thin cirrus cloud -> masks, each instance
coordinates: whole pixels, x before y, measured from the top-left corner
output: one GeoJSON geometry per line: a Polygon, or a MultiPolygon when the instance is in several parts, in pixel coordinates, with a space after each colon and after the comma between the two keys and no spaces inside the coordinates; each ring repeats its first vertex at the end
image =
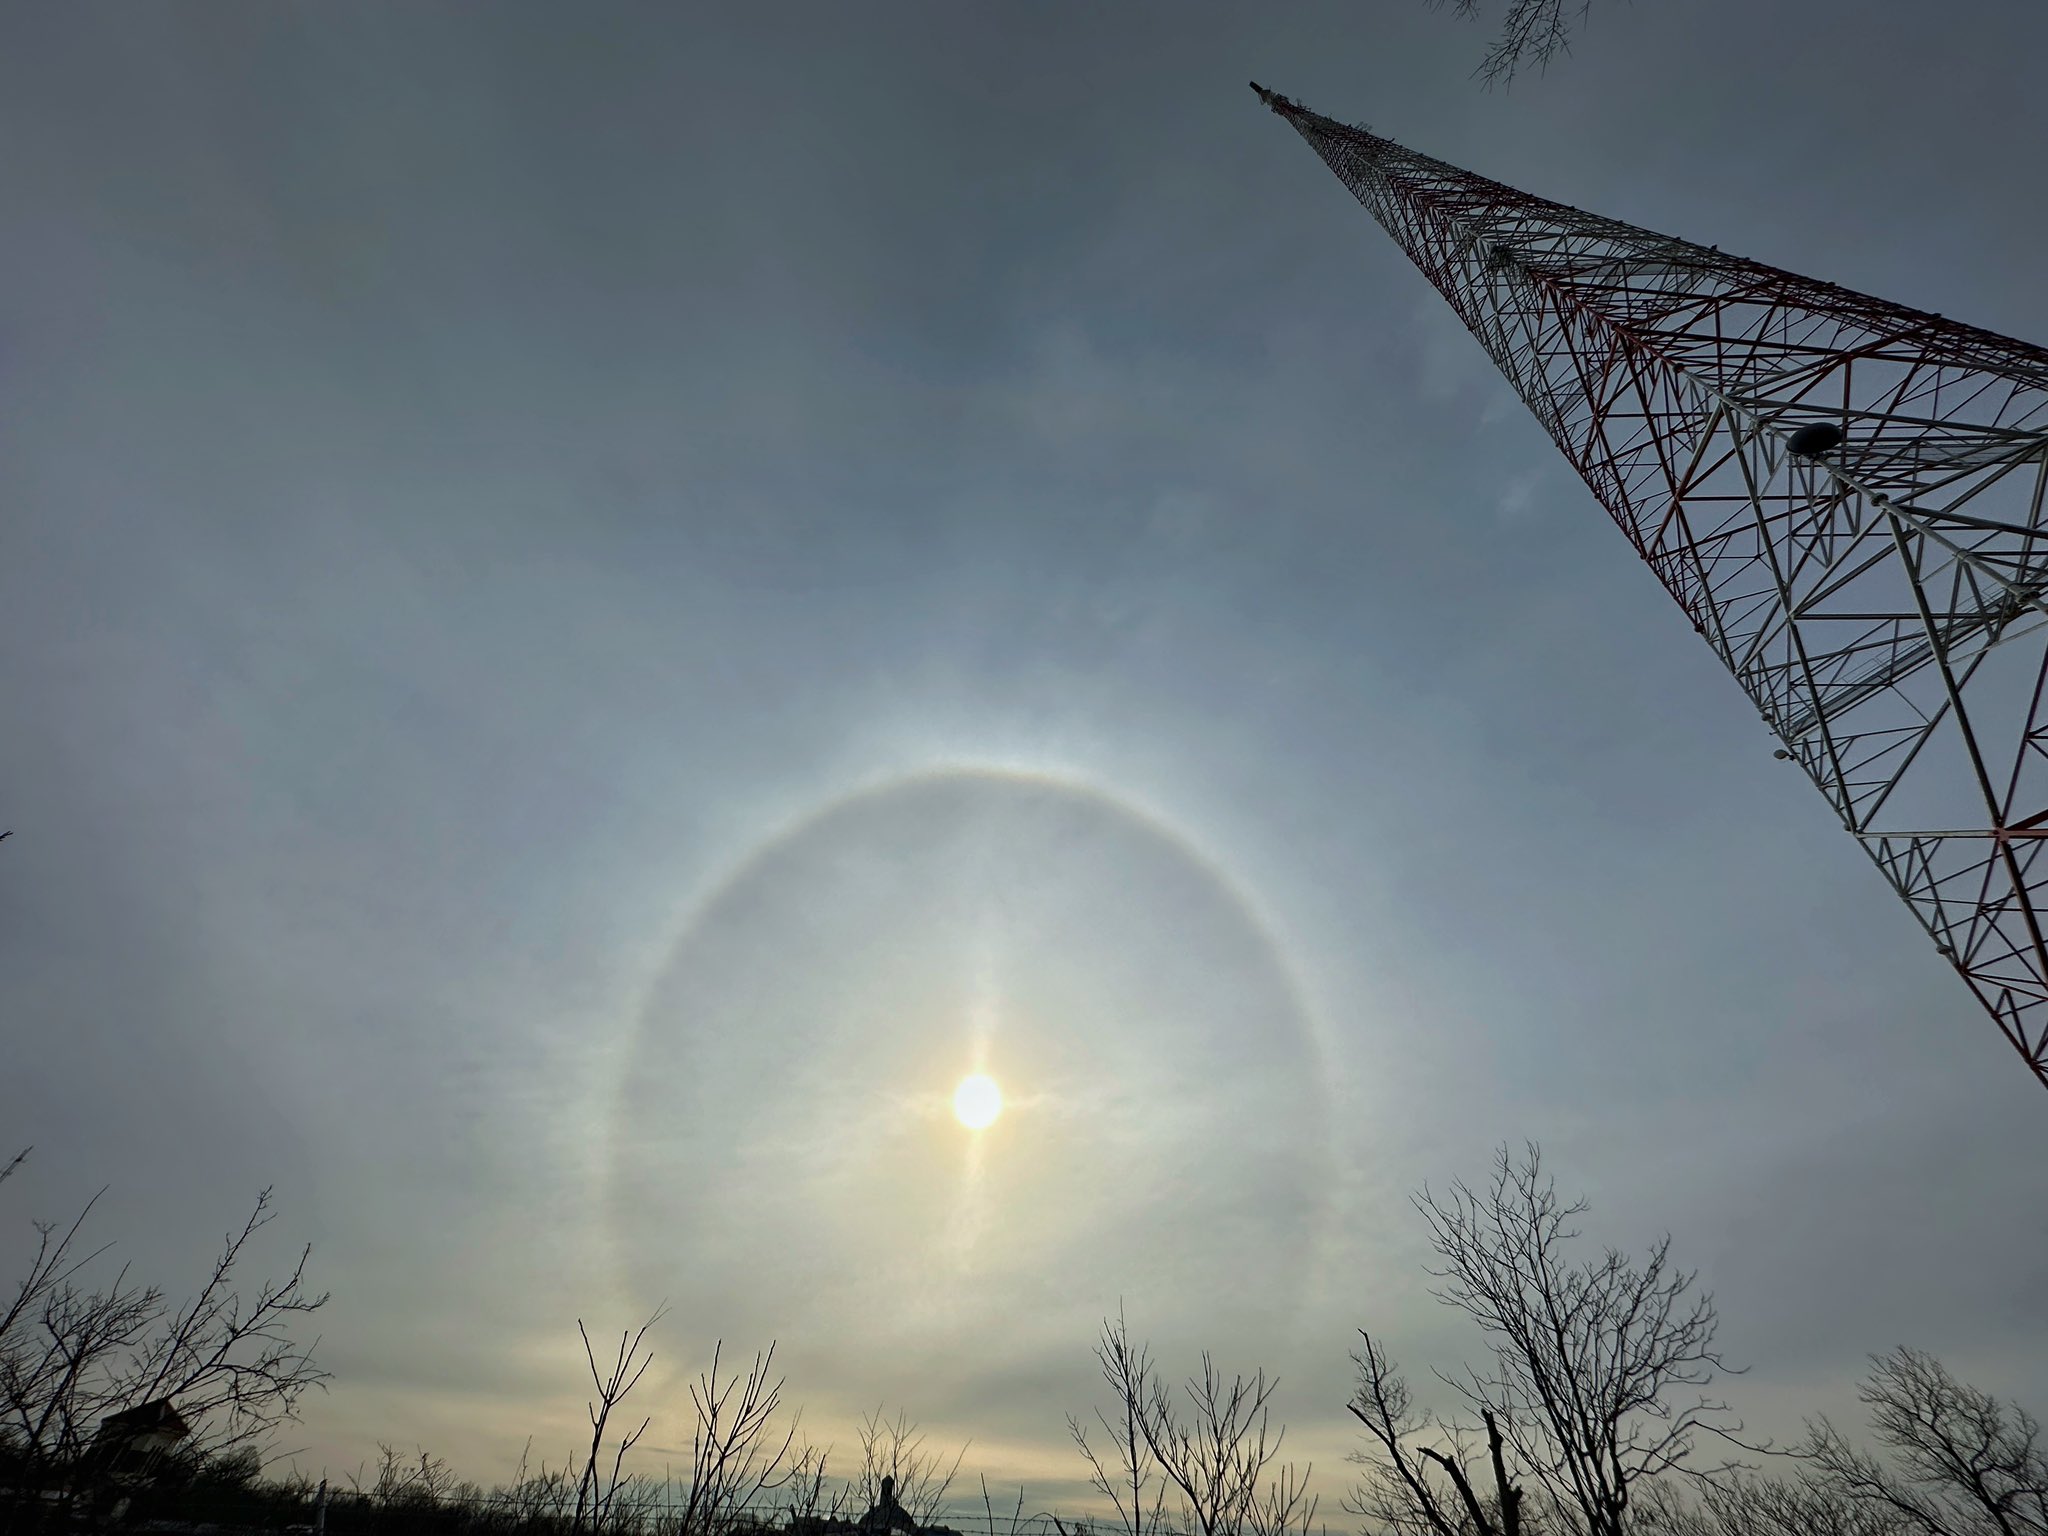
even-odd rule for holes
{"type": "Polygon", "coordinates": [[[1835,1410],[1865,1353],[1907,1340],[2024,1390],[2044,1364],[2031,1314],[2038,1096],[1681,622],[1400,253],[1242,84],[1248,76],[1519,185],[2023,335],[2048,336],[2020,110],[2043,23],[2018,11],[1968,35],[1926,7],[1597,9],[1574,57],[1503,97],[1466,81],[1479,39],[1425,8],[814,11],[805,17],[426,10],[15,11],[0,73],[10,239],[0,257],[4,769],[0,1013],[35,1045],[0,1084],[0,1117],[38,1151],[19,1198],[54,1212],[107,1182],[103,1230],[175,1284],[259,1184],[279,1185],[281,1239],[314,1239],[334,1390],[308,1408],[305,1458],[343,1469],[381,1437],[501,1478],[531,1432],[560,1456],[580,1417],[576,1318],[611,1328],[668,1298],[656,1435],[710,1342],[774,1338],[822,1438],[884,1399],[977,1446],[970,1465],[1062,1492],[1064,1414],[1087,1407],[1093,1322],[1121,1301],[1169,1357],[1273,1366],[1299,1443],[1335,1464],[1352,1327],[1369,1322],[1418,1368],[1469,1348],[1428,1297],[1407,1189],[1479,1171],[1495,1142],[1537,1137],[1615,1242],[1669,1231],[1717,1289],[1765,1431],[1835,1410]],[[980,1051],[1012,1103],[977,1143],[945,1106],[980,1051]],[[1941,110],[1895,113],[1906,80],[1941,110]]]}

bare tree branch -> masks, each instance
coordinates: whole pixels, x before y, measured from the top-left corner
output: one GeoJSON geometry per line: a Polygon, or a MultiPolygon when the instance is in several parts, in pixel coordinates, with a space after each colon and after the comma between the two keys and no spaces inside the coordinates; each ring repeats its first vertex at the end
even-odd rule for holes
{"type": "Polygon", "coordinates": [[[1093,1412],[1114,1450],[1115,1469],[1108,1468],[1090,1442],[1086,1428],[1074,1415],[1068,1415],[1069,1434],[1090,1469],[1090,1485],[1109,1499],[1127,1536],[1150,1536],[1161,1529],[1166,1484],[1141,1426],[1145,1405],[1151,1400],[1155,1383],[1152,1363],[1146,1347],[1132,1344],[1122,1307],[1114,1323],[1105,1320],[1095,1350],[1102,1377],[1113,1393],[1114,1414],[1106,1413],[1099,1405],[1093,1412]]]}
{"type": "Polygon", "coordinates": [[[579,1532],[587,1528],[595,1535],[602,1531],[620,1488],[623,1457],[645,1433],[651,1421],[645,1417],[637,1428],[620,1438],[608,1478],[600,1484],[600,1459],[611,1414],[638,1384],[653,1360],[645,1348],[645,1334],[665,1316],[665,1307],[658,1307],[635,1333],[622,1332],[620,1344],[609,1370],[601,1369],[582,1319],[577,1322],[597,1397],[587,1405],[592,1428],[591,1445],[579,1485],[572,1528],[579,1532]]]}
{"type": "Polygon", "coordinates": [[[1488,1345],[1488,1367],[1438,1377],[1478,1414],[1493,1492],[1482,1496],[1465,1446],[1480,1430],[1416,1411],[1405,1382],[1368,1334],[1358,1363],[1361,1383],[1350,1407],[1372,1442],[1358,1459],[1368,1470],[1351,1506],[1393,1530],[1415,1536],[1514,1535],[1529,1523],[1601,1536],[1626,1536],[1635,1489],[1668,1475],[1695,1475],[1689,1460],[1701,1432],[1734,1433],[1723,1404],[1697,1392],[1728,1368],[1713,1346],[1718,1320],[1710,1297],[1695,1290],[1695,1276],[1672,1266],[1668,1236],[1639,1261],[1612,1249],[1585,1259],[1574,1248],[1586,1202],[1564,1202],[1543,1170],[1540,1150],[1531,1144],[1518,1161],[1502,1148],[1484,1193],[1458,1183],[1441,1197],[1425,1189],[1414,1199],[1442,1262],[1434,1295],[1477,1322],[1488,1345]],[[1524,1511],[1524,1483],[1540,1499],[1540,1517],[1524,1511]]]}
{"type": "Polygon", "coordinates": [[[857,1434],[863,1459],[854,1486],[857,1500],[872,1507],[881,1506],[884,1477],[893,1480],[893,1498],[917,1525],[927,1524],[940,1512],[967,1449],[963,1443],[949,1464],[939,1451],[928,1448],[923,1430],[900,1410],[893,1421],[885,1418],[880,1405],[861,1421],[857,1434]]]}
{"type": "MultiPolygon", "coordinates": [[[[1569,51],[1572,34],[1584,25],[1591,9],[1591,0],[1510,0],[1499,29],[1474,74],[1489,87],[1509,87],[1518,73],[1533,67],[1540,74],[1569,51]]],[[[1447,2],[1455,15],[1462,19],[1478,19],[1482,10],[1481,0],[1426,0],[1432,9],[1443,9],[1447,2]]]]}
{"type": "Polygon", "coordinates": [[[1369,1334],[1361,1333],[1363,1349],[1352,1357],[1358,1369],[1358,1387],[1347,1407],[1374,1443],[1372,1450],[1354,1453],[1350,1460],[1366,1469],[1366,1476],[1347,1501],[1348,1508],[1387,1530],[1406,1536],[1519,1536],[1522,1491],[1510,1482],[1502,1457],[1502,1437],[1490,1413],[1485,1418],[1495,1493],[1490,1508],[1470,1482],[1461,1431],[1413,1408],[1407,1381],[1369,1334]],[[1458,1504],[1452,1505],[1422,1463],[1432,1464],[1450,1480],[1458,1504]]]}
{"type": "Polygon", "coordinates": [[[1110,1413],[1097,1408],[1095,1417],[1117,1446],[1118,1465],[1112,1471],[1092,1448],[1078,1419],[1069,1418],[1070,1432],[1091,1469],[1091,1483],[1115,1504],[1125,1530],[1136,1536],[1165,1526],[1160,1500],[1169,1485],[1178,1496],[1182,1523],[1192,1536],[1279,1536],[1308,1527],[1317,1505],[1307,1490],[1311,1468],[1273,1467],[1285,1437],[1284,1426],[1273,1426],[1269,1407],[1277,1384],[1260,1372],[1226,1378],[1208,1353],[1203,1356],[1200,1374],[1186,1380],[1178,1394],[1155,1373],[1146,1347],[1132,1344],[1122,1315],[1113,1323],[1105,1321],[1096,1356],[1116,1400],[1110,1413]]]}
{"type": "Polygon", "coordinates": [[[1954,1377],[1936,1358],[1904,1347],[1872,1359],[1872,1370],[1859,1391],[1878,1441],[1892,1453],[1895,1466],[1855,1447],[1824,1417],[1811,1421],[1804,1453],[1813,1461],[1818,1484],[1866,1510],[1882,1511],[1924,1536],[2048,1536],[2048,1454],[2043,1453],[2038,1422],[2023,1408],[2010,1406],[1954,1377]]]}
{"type": "Polygon", "coordinates": [[[799,1418],[793,1414],[778,1433],[774,1420],[780,1411],[784,1379],[770,1376],[776,1345],[756,1354],[746,1374],[723,1372],[721,1343],[715,1346],[710,1367],[689,1389],[697,1421],[693,1431],[690,1481],[673,1528],[675,1536],[713,1536],[731,1529],[761,1495],[788,1486],[798,1487],[814,1514],[822,1493],[825,1454],[806,1448],[794,1454],[799,1418]]]}
{"type": "MultiPolygon", "coordinates": [[[[312,1361],[315,1343],[303,1346],[293,1337],[301,1320],[328,1300],[305,1290],[304,1275],[310,1249],[302,1249],[290,1273],[247,1292],[236,1286],[236,1273],[256,1233],[271,1220],[271,1192],[264,1190],[239,1232],[228,1234],[207,1281],[191,1299],[173,1311],[160,1288],[136,1282],[123,1267],[102,1288],[88,1288],[83,1273],[107,1248],[81,1249],[80,1237],[101,1196],[92,1196],[68,1225],[38,1221],[35,1251],[0,1316],[0,1437],[15,1464],[14,1480],[24,1496],[49,1491],[66,1508],[107,1466],[119,1447],[98,1438],[106,1419],[121,1412],[168,1399],[194,1434],[180,1452],[192,1464],[260,1439],[296,1415],[301,1396],[327,1379],[312,1361]]],[[[23,1153],[0,1171],[0,1181],[21,1167],[23,1153]]]]}

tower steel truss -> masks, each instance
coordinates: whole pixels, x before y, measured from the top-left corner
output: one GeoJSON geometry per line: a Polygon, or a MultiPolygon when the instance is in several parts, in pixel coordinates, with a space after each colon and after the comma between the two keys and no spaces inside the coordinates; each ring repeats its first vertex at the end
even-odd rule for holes
{"type": "Polygon", "coordinates": [[[1254,84],[1262,100],[1295,128],[1442,293],[1756,706],[1788,756],[1804,770],[2043,1084],[2048,1086],[2048,957],[2040,898],[2048,882],[2048,350],[1530,195],[1320,115],[1254,84]]]}

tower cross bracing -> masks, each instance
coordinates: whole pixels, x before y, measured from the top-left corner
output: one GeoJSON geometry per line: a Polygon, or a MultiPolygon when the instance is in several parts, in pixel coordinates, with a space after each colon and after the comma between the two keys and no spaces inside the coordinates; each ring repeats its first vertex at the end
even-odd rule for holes
{"type": "Polygon", "coordinates": [[[1297,131],[1446,298],[1778,737],[2034,1073],[2048,1082],[2048,576],[2048,349],[1536,197],[1323,116],[1254,84],[1261,99],[1297,131]]]}

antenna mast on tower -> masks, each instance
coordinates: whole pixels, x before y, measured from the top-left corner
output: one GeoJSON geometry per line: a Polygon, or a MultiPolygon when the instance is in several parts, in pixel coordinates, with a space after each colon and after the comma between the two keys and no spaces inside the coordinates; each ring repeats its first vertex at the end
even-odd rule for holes
{"type": "Polygon", "coordinates": [[[1533,196],[1322,116],[1253,83],[1260,98],[1298,132],[1451,304],[1780,739],[1962,977],[2033,1072],[2048,1087],[2048,960],[2040,901],[2048,885],[2048,567],[2048,350],[1533,196]]]}

